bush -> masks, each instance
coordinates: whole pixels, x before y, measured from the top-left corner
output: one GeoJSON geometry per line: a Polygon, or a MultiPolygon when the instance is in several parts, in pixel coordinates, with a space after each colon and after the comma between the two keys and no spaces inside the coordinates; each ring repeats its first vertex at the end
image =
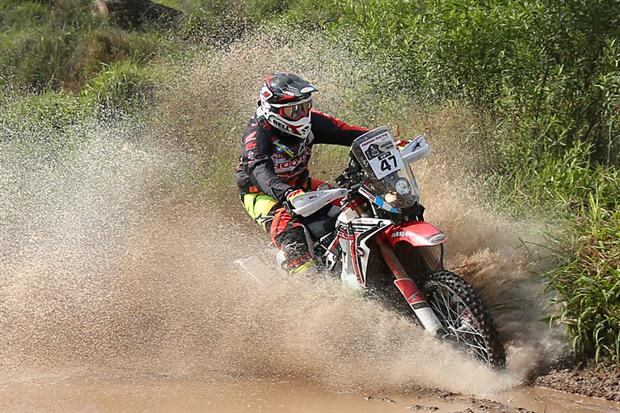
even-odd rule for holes
{"type": "Polygon", "coordinates": [[[51,5],[43,3],[19,3],[10,1],[2,7],[5,21],[10,24],[0,38],[0,67],[3,77],[19,87],[33,88],[40,91],[49,87],[57,89],[62,85],[63,78],[68,71],[66,65],[83,31],[87,31],[97,23],[90,12],[88,2],[73,0],[58,0],[51,5]]]}
{"type": "Polygon", "coordinates": [[[37,25],[42,24],[49,15],[49,11],[48,7],[38,2],[30,1],[5,0],[0,6],[0,27],[3,27],[6,31],[22,30],[30,27],[32,24],[37,25]]]}
{"type": "Polygon", "coordinates": [[[123,30],[110,21],[94,16],[91,11],[91,2],[80,0],[56,0],[50,4],[29,2],[23,3],[11,1],[0,6],[0,21],[6,29],[0,36],[0,82],[17,87],[42,92],[49,89],[65,89],[77,91],[103,68],[102,64],[109,65],[120,61],[129,59],[138,64],[144,64],[165,52],[173,49],[165,33],[161,34],[155,30],[133,31],[123,30]]]}
{"type": "Polygon", "coordinates": [[[30,87],[41,90],[47,87],[56,87],[60,86],[61,75],[64,71],[64,62],[68,59],[71,52],[70,47],[66,46],[73,41],[73,35],[54,35],[43,29],[35,28],[2,34],[0,38],[0,70],[4,79],[20,87],[30,87]]]}
{"type": "Polygon", "coordinates": [[[77,44],[67,65],[69,69],[63,85],[72,90],[78,90],[89,80],[98,74],[101,69],[113,64],[125,60],[129,60],[139,65],[143,65],[158,55],[160,50],[171,49],[168,44],[167,39],[154,33],[144,33],[130,32],[111,26],[102,26],[88,33],[84,33],[77,44]]]}
{"type": "Polygon", "coordinates": [[[87,84],[82,93],[82,97],[92,104],[106,111],[117,111],[128,112],[134,110],[139,109],[150,101],[153,97],[155,84],[151,70],[139,66],[132,62],[124,61],[108,66],[106,66],[104,70],[87,84]]]}

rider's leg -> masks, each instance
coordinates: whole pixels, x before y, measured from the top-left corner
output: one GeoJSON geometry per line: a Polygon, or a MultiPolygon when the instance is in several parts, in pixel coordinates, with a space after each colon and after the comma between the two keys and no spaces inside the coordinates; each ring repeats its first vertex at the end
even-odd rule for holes
{"type": "Polygon", "coordinates": [[[265,231],[269,232],[269,228],[273,217],[273,212],[277,209],[278,203],[275,199],[263,193],[257,192],[259,193],[250,193],[242,195],[242,201],[245,209],[252,219],[262,226],[265,231]]]}
{"type": "Polygon", "coordinates": [[[263,193],[250,193],[242,195],[242,200],[245,209],[248,214],[271,235],[272,243],[278,248],[283,251],[286,259],[286,269],[291,274],[299,274],[314,267],[315,263],[310,254],[302,227],[300,223],[292,218],[278,203],[275,199],[263,193]]]}
{"type": "Polygon", "coordinates": [[[273,244],[284,252],[286,260],[286,268],[289,274],[299,274],[304,273],[315,268],[316,264],[310,253],[302,225],[287,212],[285,208],[280,208],[275,211],[273,220],[271,224],[270,233],[273,244]]]}

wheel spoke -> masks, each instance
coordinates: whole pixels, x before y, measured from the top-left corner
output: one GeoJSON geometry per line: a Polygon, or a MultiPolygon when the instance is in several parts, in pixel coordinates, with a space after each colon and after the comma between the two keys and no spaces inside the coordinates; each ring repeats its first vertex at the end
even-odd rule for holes
{"type": "Polygon", "coordinates": [[[471,348],[476,350],[476,353],[481,354],[482,358],[488,361],[489,356],[489,352],[485,343],[484,342],[484,338],[481,334],[477,333],[465,332],[465,333],[469,334],[469,337],[464,339],[467,344],[467,346],[471,348]]]}
{"type": "MultiPolygon", "coordinates": [[[[455,334],[460,338],[459,342],[471,349],[475,350],[475,352],[482,355],[485,360],[488,352],[486,348],[483,341],[481,344],[476,335],[472,336],[473,340],[466,337],[463,337],[458,334],[455,334]]],[[[462,331],[458,331],[458,333],[465,333],[462,331]]],[[[469,332],[464,332],[467,333],[469,332]]]]}
{"type": "Polygon", "coordinates": [[[451,307],[448,301],[450,301],[450,294],[443,294],[442,290],[437,292],[440,294],[441,298],[445,305],[446,310],[448,311],[447,316],[451,314],[449,313],[453,313],[456,315],[456,319],[452,318],[453,317],[447,318],[447,320],[454,321],[452,322],[458,321],[459,316],[458,315],[451,307]]]}
{"type": "Polygon", "coordinates": [[[440,288],[432,292],[433,298],[430,303],[434,311],[444,320],[451,335],[458,345],[465,348],[477,355],[477,357],[488,362],[489,358],[488,351],[484,342],[484,337],[479,330],[479,327],[472,323],[465,315],[471,314],[465,304],[460,300],[456,301],[453,299],[454,295],[450,290],[444,288],[440,288]]]}

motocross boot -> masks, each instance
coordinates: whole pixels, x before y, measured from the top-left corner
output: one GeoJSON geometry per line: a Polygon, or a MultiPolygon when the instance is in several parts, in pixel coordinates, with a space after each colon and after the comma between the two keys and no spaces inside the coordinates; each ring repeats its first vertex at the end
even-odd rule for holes
{"type": "Polygon", "coordinates": [[[277,239],[280,249],[283,252],[284,258],[283,266],[290,275],[309,275],[316,272],[316,263],[310,254],[303,230],[299,227],[295,227],[282,234],[277,239]]]}
{"type": "Polygon", "coordinates": [[[288,273],[295,276],[304,275],[304,276],[309,275],[316,273],[317,269],[316,262],[312,259],[311,259],[297,266],[288,268],[288,273]]]}

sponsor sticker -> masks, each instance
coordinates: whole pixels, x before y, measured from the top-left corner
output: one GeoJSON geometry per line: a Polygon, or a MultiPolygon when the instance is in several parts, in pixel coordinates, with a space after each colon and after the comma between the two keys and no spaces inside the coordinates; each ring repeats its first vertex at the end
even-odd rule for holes
{"type": "Polygon", "coordinates": [[[422,244],[431,245],[435,245],[443,242],[446,238],[445,234],[441,233],[436,234],[428,238],[422,235],[420,235],[414,232],[408,231],[395,231],[391,234],[391,238],[396,238],[407,237],[417,241],[418,243],[422,244]]]}

